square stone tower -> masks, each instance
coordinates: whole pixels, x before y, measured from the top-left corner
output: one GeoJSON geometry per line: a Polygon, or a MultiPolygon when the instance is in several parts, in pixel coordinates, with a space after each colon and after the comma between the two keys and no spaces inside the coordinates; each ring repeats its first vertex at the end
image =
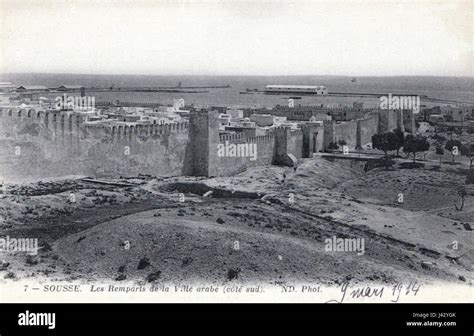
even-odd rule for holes
{"type": "Polygon", "coordinates": [[[214,110],[197,110],[190,113],[190,140],[192,151],[192,168],[190,174],[194,176],[217,176],[217,166],[218,162],[217,157],[217,152],[219,141],[219,132],[218,111],[214,110]]]}

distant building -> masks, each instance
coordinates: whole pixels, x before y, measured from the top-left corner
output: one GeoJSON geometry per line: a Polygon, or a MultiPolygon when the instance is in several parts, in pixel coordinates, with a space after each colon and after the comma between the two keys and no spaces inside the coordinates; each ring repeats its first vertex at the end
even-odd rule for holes
{"type": "Polygon", "coordinates": [[[63,85],[59,87],[56,89],[59,91],[78,91],[84,88],[83,86],[79,85],[63,85]]]}
{"type": "Polygon", "coordinates": [[[16,88],[16,92],[47,92],[50,90],[46,87],[41,85],[33,85],[29,86],[20,86],[16,88]]]}
{"type": "Polygon", "coordinates": [[[227,114],[222,114],[222,112],[219,116],[218,120],[220,125],[220,129],[222,129],[222,131],[225,127],[230,125],[231,116],[227,114]]]}
{"type": "Polygon", "coordinates": [[[30,103],[38,101],[38,100],[40,93],[38,92],[32,92],[26,91],[18,94],[19,101],[22,103],[30,103]]]}
{"type": "Polygon", "coordinates": [[[239,133],[243,133],[248,137],[252,137],[256,136],[256,124],[255,122],[251,122],[249,118],[245,118],[245,120],[243,121],[236,122],[232,122],[228,125],[230,126],[225,126],[225,130],[227,131],[231,131],[239,133]]]}
{"type": "Polygon", "coordinates": [[[243,110],[241,109],[237,109],[231,108],[226,110],[225,114],[230,115],[230,116],[232,119],[239,118],[243,118],[244,116],[243,110]]]}
{"type": "Polygon", "coordinates": [[[317,120],[325,120],[346,121],[363,118],[367,113],[376,110],[374,109],[354,108],[350,106],[326,107],[322,105],[308,106],[310,105],[297,105],[293,107],[277,105],[272,110],[264,109],[260,109],[249,111],[248,113],[270,114],[274,115],[287,117],[288,120],[303,121],[309,121],[312,116],[316,116],[317,120]]]}
{"type": "Polygon", "coordinates": [[[469,119],[472,115],[473,109],[473,107],[466,106],[460,107],[444,106],[442,107],[441,108],[441,114],[445,115],[445,119],[448,121],[465,121],[469,119]]]}
{"type": "Polygon", "coordinates": [[[250,121],[255,123],[258,127],[262,127],[265,128],[279,126],[280,124],[287,123],[287,119],[286,117],[276,116],[269,114],[254,114],[250,116],[250,121]]]}

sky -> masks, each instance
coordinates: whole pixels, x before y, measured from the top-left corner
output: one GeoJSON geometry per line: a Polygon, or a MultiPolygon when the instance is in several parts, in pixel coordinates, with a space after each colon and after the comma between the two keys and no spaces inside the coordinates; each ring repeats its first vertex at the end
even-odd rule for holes
{"type": "Polygon", "coordinates": [[[184,1],[180,0],[128,2],[118,1],[19,1],[11,2],[0,0],[0,73],[37,72],[99,74],[200,75],[317,75],[384,76],[418,75],[423,76],[473,76],[474,58],[473,46],[474,26],[474,0],[400,1],[291,1],[287,0],[269,1],[184,1]]]}

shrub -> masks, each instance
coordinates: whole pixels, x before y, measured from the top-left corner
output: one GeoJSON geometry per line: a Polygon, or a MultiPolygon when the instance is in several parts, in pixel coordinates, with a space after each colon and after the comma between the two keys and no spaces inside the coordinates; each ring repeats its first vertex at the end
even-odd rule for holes
{"type": "Polygon", "coordinates": [[[388,151],[395,150],[397,150],[397,148],[399,140],[398,136],[393,132],[388,132],[380,134],[376,134],[372,136],[372,144],[373,148],[381,150],[384,152],[386,157],[388,156],[388,151]]]}
{"type": "Polygon", "coordinates": [[[430,146],[430,145],[426,137],[425,137],[418,135],[415,136],[411,134],[408,134],[405,139],[403,148],[403,152],[408,153],[413,153],[413,163],[416,163],[416,153],[419,152],[423,152],[429,150],[430,146]]]}
{"type": "Polygon", "coordinates": [[[445,149],[451,152],[452,158],[452,162],[454,163],[456,154],[457,155],[467,155],[468,151],[467,147],[462,144],[461,141],[457,140],[448,140],[445,146],[445,149]],[[457,152],[456,150],[457,147],[457,152]]]}

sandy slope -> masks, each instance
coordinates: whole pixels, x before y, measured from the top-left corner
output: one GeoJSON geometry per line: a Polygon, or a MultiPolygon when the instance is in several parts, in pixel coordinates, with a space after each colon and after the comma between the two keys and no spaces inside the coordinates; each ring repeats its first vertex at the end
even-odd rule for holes
{"type": "MultiPolygon", "coordinates": [[[[194,178],[170,178],[153,180],[128,190],[114,190],[118,194],[125,193],[125,198],[114,197],[116,204],[112,206],[109,198],[88,191],[84,194],[96,199],[93,209],[73,209],[69,215],[65,214],[52,237],[45,229],[43,238],[52,247],[42,252],[36,264],[25,265],[21,260],[3,272],[15,271],[18,278],[33,274],[46,274],[51,278],[66,278],[134,280],[147,282],[194,281],[220,283],[234,281],[271,283],[277,281],[305,281],[331,284],[350,279],[356,282],[376,281],[383,282],[412,279],[429,282],[438,280],[462,283],[472,283],[471,260],[472,233],[460,223],[469,224],[465,213],[462,221],[439,216],[435,213],[414,212],[392,202],[393,191],[402,187],[394,184],[397,179],[382,170],[364,173],[361,168],[315,158],[304,162],[296,171],[281,167],[259,167],[231,178],[198,179],[194,178]],[[365,253],[325,251],[325,240],[334,236],[344,238],[360,238],[365,240],[365,253]],[[67,229],[80,218],[87,222],[77,230],[67,229]],[[202,196],[204,190],[214,190],[214,198],[202,196]],[[179,202],[179,193],[185,193],[186,202],[179,202]],[[452,248],[453,239],[458,241],[458,251],[452,248]],[[288,197],[294,195],[294,202],[288,197]]],[[[446,182],[444,177],[431,171],[403,171],[404,181],[420,181],[434,177],[446,182]]],[[[472,211],[472,196],[468,197],[464,212],[472,211]]],[[[0,200],[0,206],[12,201],[9,196],[0,200]]],[[[37,221],[36,225],[48,226],[46,222],[37,221]]],[[[36,196],[45,201],[50,195],[36,196]]]]}

